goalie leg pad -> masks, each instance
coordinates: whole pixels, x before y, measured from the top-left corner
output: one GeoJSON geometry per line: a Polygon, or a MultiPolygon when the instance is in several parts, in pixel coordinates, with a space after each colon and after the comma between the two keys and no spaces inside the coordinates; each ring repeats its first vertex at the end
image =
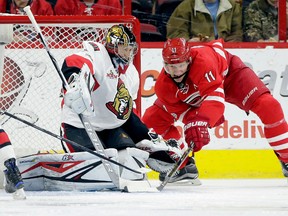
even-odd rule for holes
{"type": "MultiPolygon", "coordinates": [[[[19,168],[23,178],[26,191],[41,191],[45,190],[50,191],[70,191],[74,190],[83,191],[91,191],[107,189],[114,189],[115,187],[105,169],[101,161],[98,157],[88,153],[89,152],[76,152],[78,153],[64,154],[48,154],[34,155],[17,159],[19,162],[19,168]]],[[[106,149],[105,152],[109,158],[118,161],[118,153],[116,149],[106,149]]],[[[119,173],[119,168],[117,165],[111,164],[112,167],[117,174],[119,173]]]]}
{"type": "Polygon", "coordinates": [[[166,151],[160,151],[150,154],[150,155],[147,161],[147,165],[153,170],[157,172],[164,173],[166,173],[173,169],[174,165],[175,165],[175,161],[168,155],[166,151]]]}
{"type": "Polygon", "coordinates": [[[170,163],[160,160],[153,158],[149,158],[147,161],[147,165],[153,170],[160,173],[165,173],[169,172],[173,169],[174,165],[174,163],[170,163]]]}
{"type": "MultiPolygon", "coordinates": [[[[149,153],[145,151],[139,149],[133,148],[126,148],[126,149],[118,151],[119,158],[119,162],[124,165],[131,168],[136,170],[142,167],[144,167],[146,166],[146,162],[149,156],[149,153]]],[[[130,171],[126,169],[124,169],[120,167],[120,174],[121,178],[131,180],[144,180],[146,176],[144,175],[146,174],[138,174],[130,171]]]]}

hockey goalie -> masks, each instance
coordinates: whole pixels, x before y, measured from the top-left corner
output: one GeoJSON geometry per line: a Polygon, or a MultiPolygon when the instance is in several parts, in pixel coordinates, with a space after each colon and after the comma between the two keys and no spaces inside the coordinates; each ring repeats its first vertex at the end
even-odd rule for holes
{"type": "MultiPolygon", "coordinates": [[[[134,34],[125,26],[121,24],[112,26],[108,31],[104,44],[90,41],[83,42],[83,50],[79,52],[66,57],[62,65],[62,72],[70,87],[64,91],[64,98],[62,110],[62,125],[64,137],[77,143],[86,148],[93,150],[97,149],[79,116],[83,116],[88,119],[92,126],[105,150],[105,155],[114,160],[132,169],[137,170],[142,167],[146,167],[146,162],[151,169],[164,174],[172,170],[175,162],[180,158],[186,147],[183,143],[175,140],[164,140],[145,126],[137,115],[134,106],[139,88],[139,74],[133,64],[133,60],[138,48],[134,34]]],[[[37,190],[96,190],[117,188],[100,159],[86,152],[82,149],[70,143],[62,143],[66,153],[54,155],[48,154],[31,156],[21,159],[20,163],[26,189],[37,190]],[[35,172],[39,177],[39,172],[43,172],[43,182],[35,181],[35,172]]],[[[112,165],[113,170],[119,178],[137,182],[147,181],[146,174],[132,172],[120,166],[112,165]]],[[[193,160],[187,164],[187,172],[175,177],[173,181],[184,180],[195,180],[198,176],[198,172],[193,160]]]]}

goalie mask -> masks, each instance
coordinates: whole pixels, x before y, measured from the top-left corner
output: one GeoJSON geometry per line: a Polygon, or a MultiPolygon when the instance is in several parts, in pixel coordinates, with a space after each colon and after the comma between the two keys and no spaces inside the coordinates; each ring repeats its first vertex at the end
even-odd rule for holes
{"type": "Polygon", "coordinates": [[[162,55],[164,63],[164,68],[167,73],[176,81],[182,81],[178,79],[182,79],[187,72],[189,68],[189,65],[191,61],[190,52],[190,48],[188,44],[184,38],[176,38],[172,39],[168,39],[164,44],[164,47],[162,51],[162,55]]]}
{"type": "Polygon", "coordinates": [[[115,25],[111,27],[108,31],[105,41],[105,45],[108,52],[112,54],[117,56],[124,64],[128,64],[133,61],[134,57],[136,54],[138,50],[138,48],[134,34],[126,27],[124,25],[120,24],[121,25],[115,25]]]}

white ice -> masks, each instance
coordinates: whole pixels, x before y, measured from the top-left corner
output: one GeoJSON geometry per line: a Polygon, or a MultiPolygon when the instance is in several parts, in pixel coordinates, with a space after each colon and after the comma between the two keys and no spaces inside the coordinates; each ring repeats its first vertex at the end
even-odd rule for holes
{"type": "MultiPolygon", "coordinates": [[[[26,192],[27,200],[13,200],[11,195],[4,192],[4,190],[0,190],[0,216],[48,216],[52,215],[59,216],[95,216],[108,215],[115,216],[120,215],[131,216],[168,216],[172,215],[183,216],[189,215],[194,216],[219,216],[260,216],[265,215],[274,216],[288,215],[288,186],[287,179],[282,179],[232,180],[202,180],[202,186],[167,185],[162,192],[154,193],[122,193],[117,191],[95,192],[26,192]]],[[[151,185],[158,185],[159,181],[153,181],[151,185]]]]}

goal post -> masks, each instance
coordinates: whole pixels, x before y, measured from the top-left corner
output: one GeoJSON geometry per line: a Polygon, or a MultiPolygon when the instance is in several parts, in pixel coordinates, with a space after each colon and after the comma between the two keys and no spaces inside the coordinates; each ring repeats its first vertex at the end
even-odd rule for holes
{"type": "MultiPolygon", "coordinates": [[[[61,88],[62,90],[62,83],[35,29],[34,29],[27,16],[16,16],[1,16],[0,25],[13,24],[13,36],[14,40],[9,44],[5,46],[5,53],[3,70],[0,71],[1,77],[0,84],[0,109],[4,110],[28,121],[55,134],[60,135],[60,110],[62,99],[61,88]]],[[[60,66],[66,56],[81,50],[83,41],[92,41],[103,42],[108,29],[115,24],[123,24],[133,31],[136,37],[136,40],[140,48],[140,23],[135,17],[131,16],[35,16],[51,52],[60,66]]],[[[52,137],[4,115],[0,115],[0,123],[7,132],[11,140],[17,156],[18,157],[34,154],[40,151],[46,151],[50,150],[61,151],[62,147],[60,141],[52,137]]],[[[134,63],[139,73],[139,79],[141,74],[140,60],[141,56],[140,49],[134,59],[134,63]]],[[[136,103],[136,108],[141,114],[141,91],[139,91],[136,103]]]]}

